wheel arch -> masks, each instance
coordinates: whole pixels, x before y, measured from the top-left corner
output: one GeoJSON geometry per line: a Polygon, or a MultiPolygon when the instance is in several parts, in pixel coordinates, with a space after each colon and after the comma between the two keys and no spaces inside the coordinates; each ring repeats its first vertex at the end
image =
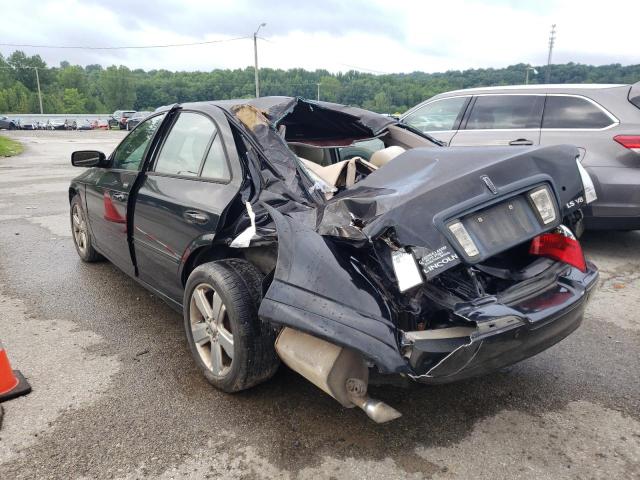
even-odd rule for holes
{"type": "Polygon", "coordinates": [[[179,275],[182,286],[186,285],[189,276],[193,270],[204,263],[220,260],[229,259],[243,259],[255,266],[265,277],[275,269],[277,258],[277,245],[243,248],[232,248],[222,244],[209,244],[197,246],[186,252],[190,252],[185,260],[181,263],[179,275]]]}
{"type": "Polygon", "coordinates": [[[79,194],[79,190],[77,186],[73,185],[71,185],[68,190],[68,195],[69,203],[71,203],[71,202],[75,196],[79,194]]]}
{"type": "Polygon", "coordinates": [[[233,257],[232,253],[232,249],[225,245],[213,243],[213,235],[206,235],[193,241],[185,251],[181,260],[178,273],[181,285],[185,287],[188,277],[195,268],[204,263],[233,257]]]}

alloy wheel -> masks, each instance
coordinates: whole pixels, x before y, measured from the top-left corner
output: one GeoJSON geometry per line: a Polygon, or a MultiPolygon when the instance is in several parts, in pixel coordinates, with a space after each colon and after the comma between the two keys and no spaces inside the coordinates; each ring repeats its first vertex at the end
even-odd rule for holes
{"type": "Polygon", "coordinates": [[[74,240],[78,248],[84,256],[87,251],[87,240],[88,236],[87,227],[85,220],[79,205],[74,204],[72,210],[72,228],[74,240]]]}
{"type": "Polygon", "coordinates": [[[190,307],[190,321],[193,340],[202,361],[209,370],[216,376],[220,377],[225,375],[231,369],[234,353],[234,340],[230,321],[227,314],[226,308],[220,296],[211,285],[202,283],[196,286],[191,294],[190,307]]]}

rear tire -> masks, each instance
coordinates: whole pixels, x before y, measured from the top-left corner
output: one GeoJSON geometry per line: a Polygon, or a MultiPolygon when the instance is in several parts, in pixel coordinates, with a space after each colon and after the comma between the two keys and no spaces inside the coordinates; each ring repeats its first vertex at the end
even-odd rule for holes
{"type": "Polygon", "coordinates": [[[185,289],[183,308],[185,329],[188,345],[196,363],[210,384],[221,390],[230,393],[247,389],[272,378],[280,363],[274,348],[276,333],[271,327],[260,320],[257,313],[261,296],[262,275],[251,263],[236,258],[202,264],[194,269],[188,279],[185,289]]]}
{"type": "Polygon", "coordinates": [[[101,260],[102,256],[94,249],[88,227],[87,217],[82,206],[82,202],[80,197],[77,193],[71,201],[70,210],[70,215],[72,235],[77,253],[84,262],[92,263],[101,260]]]}

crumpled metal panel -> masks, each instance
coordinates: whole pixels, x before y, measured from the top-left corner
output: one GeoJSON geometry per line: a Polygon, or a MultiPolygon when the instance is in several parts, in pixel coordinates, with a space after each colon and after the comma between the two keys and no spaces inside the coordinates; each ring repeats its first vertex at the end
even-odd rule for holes
{"type": "MultiPolygon", "coordinates": [[[[278,242],[278,260],[272,281],[261,303],[259,314],[263,320],[276,325],[286,325],[360,352],[385,372],[412,372],[399,346],[400,333],[396,326],[393,295],[401,295],[393,286],[387,288],[372,280],[349,248],[367,248],[380,258],[380,238],[392,230],[396,246],[409,247],[421,257],[437,261],[447,258],[433,274],[439,274],[461,262],[443,224],[446,220],[543,182],[551,186],[563,216],[579,208],[573,200],[584,195],[576,164],[577,150],[573,146],[470,148],[420,148],[409,150],[352,187],[328,201],[314,189],[312,182],[285,141],[282,128],[298,133],[303,132],[305,122],[313,121],[313,109],[322,111],[323,122],[331,127],[370,137],[383,133],[387,126],[397,124],[394,119],[350,107],[281,97],[271,97],[240,103],[233,101],[215,103],[226,111],[230,122],[244,132],[251,181],[242,192],[242,201],[249,201],[255,214],[256,237],[278,242]],[[481,176],[488,176],[495,189],[490,189],[481,176]]],[[[243,215],[232,229],[237,235],[250,225],[248,215],[243,215]]],[[[382,260],[381,269],[389,271],[382,260]]]]}

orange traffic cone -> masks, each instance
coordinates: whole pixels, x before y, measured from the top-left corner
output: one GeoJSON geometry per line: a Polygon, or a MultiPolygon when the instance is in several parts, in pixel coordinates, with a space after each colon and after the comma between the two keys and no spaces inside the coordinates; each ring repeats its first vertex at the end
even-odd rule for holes
{"type": "Polygon", "coordinates": [[[1,341],[0,342],[0,402],[12,399],[19,396],[28,394],[32,389],[26,380],[18,370],[12,370],[8,358],[1,341]]]}

